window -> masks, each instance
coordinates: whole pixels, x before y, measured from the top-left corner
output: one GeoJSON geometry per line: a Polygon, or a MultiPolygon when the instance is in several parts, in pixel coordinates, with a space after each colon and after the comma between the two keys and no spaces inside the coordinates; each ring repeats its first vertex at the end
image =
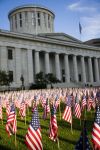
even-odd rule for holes
{"type": "Polygon", "coordinates": [[[22,27],[22,15],[23,14],[19,13],[19,17],[20,27],[22,27]]]}
{"type": "Polygon", "coordinates": [[[40,26],[40,12],[38,12],[37,15],[38,26],[40,26]]]}
{"type": "Polygon", "coordinates": [[[17,16],[15,14],[15,26],[17,30],[17,16]]]}
{"type": "Polygon", "coordinates": [[[48,15],[48,28],[50,28],[50,15],[48,15]]]}
{"type": "Polygon", "coordinates": [[[9,78],[10,82],[13,82],[13,71],[9,71],[9,78]]]}
{"type": "Polygon", "coordinates": [[[8,59],[12,60],[13,58],[13,53],[12,49],[8,49],[8,59]]]}
{"type": "Polygon", "coordinates": [[[65,71],[66,70],[62,69],[62,81],[65,82],[65,71]]]}
{"type": "Polygon", "coordinates": [[[35,12],[32,12],[32,24],[35,28],[36,24],[36,21],[35,12]]]}

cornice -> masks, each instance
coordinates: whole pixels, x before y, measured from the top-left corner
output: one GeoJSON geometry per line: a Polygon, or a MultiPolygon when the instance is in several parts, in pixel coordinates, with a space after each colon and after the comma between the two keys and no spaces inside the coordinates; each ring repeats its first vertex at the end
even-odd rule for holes
{"type": "Polygon", "coordinates": [[[66,46],[78,48],[90,50],[93,50],[100,51],[100,48],[98,47],[86,45],[83,43],[78,43],[70,41],[71,42],[68,41],[56,39],[52,39],[48,37],[43,37],[42,35],[42,37],[38,35],[26,34],[19,33],[15,32],[12,32],[4,30],[0,30],[0,36],[11,37],[20,39],[27,40],[35,41],[45,43],[54,44],[64,46],[66,46]]]}

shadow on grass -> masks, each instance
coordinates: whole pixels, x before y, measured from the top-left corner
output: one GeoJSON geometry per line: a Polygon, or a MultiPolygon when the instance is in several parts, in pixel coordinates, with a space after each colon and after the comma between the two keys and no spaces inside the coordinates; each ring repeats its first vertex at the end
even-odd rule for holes
{"type": "Polygon", "coordinates": [[[62,141],[64,141],[70,144],[71,144],[75,145],[76,143],[76,141],[69,140],[64,138],[60,136],[59,135],[59,140],[62,141]]]}
{"type": "Polygon", "coordinates": [[[13,150],[11,149],[6,146],[4,146],[0,144],[0,150],[13,150]]]}

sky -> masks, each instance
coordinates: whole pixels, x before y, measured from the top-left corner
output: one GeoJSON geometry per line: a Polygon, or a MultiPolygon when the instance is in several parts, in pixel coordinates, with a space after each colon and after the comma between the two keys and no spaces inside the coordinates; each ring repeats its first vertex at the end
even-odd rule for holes
{"type": "Polygon", "coordinates": [[[80,40],[85,41],[96,38],[100,38],[100,0],[0,0],[0,29],[9,30],[10,30],[8,16],[8,12],[12,9],[18,6],[29,4],[38,4],[46,7],[53,11],[55,14],[54,28],[55,32],[62,32],[80,40]],[[82,30],[81,34],[80,35],[79,28],[79,23],[81,24],[82,30]]]}

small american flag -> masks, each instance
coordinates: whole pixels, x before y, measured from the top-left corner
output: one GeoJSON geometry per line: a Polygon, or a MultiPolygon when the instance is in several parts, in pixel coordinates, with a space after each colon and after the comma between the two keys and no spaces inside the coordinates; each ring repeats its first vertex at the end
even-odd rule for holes
{"type": "Polygon", "coordinates": [[[100,106],[97,106],[95,117],[95,119],[92,133],[92,141],[94,146],[94,150],[100,150],[100,106]]]}
{"type": "Polygon", "coordinates": [[[72,123],[72,117],[71,104],[71,96],[69,95],[68,97],[67,104],[62,117],[64,120],[70,123],[72,123]]]}
{"type": "Polygon", "coordinates": [[[56,141],[57,139],[58,133],[58,129],[56,117],[56,109],[53,105],[51,111],[50,125],[50,129],[48,130],[50,130],[49,137],[51,140],[56,141]]]}
{"type": "Polygon", "coordinates": [[[22,118],[26,116],[26,108],[25,101],[22,101],[21,105],[20,106],[19,113],[21,117],[22,118]]]}
{"type": "Polygon", "coordinates": [[[75,101],[75,109],[74,107],[75,116],[80,119],[81,115],[81,110],[78,97],[76,94],[75,101]]]}
{"type": "Polygon", "coordinates": [[[44,108],[43,119],[46,119],[47,117],[47,113],[51,112],[50,111],[49,101],[47,97],[46,101],[46,105],[45,103],[44,108]]]}
{"type": "Polygon", "coordinates": [[[42,139],[40,129],[40,125],[38,112],[37,107],[35,107],[31,122],[29,126],[28,131],[26,135],[26,140],[25,141],[27,146],[29,150],[42,150],[43,149],[42,144],[42,139]]]}
{"type": "Polygon", "coordinates": [[[86,122],[84,122],[84,126],[82,131],[78,142],[76,143],[75,150],[92,150],[88,139],[86,126],[86,122]]]}
{"type": "Polygon", "coordinates": [[[16,117],[14,104],[12,104],[10,111],[10,113],[7,119],[6,130],[7,131],[9,135],[11,135],[15,133],[16,133],[17,129],[16,121],[16,117]]]}
{"type": "Polygon", "coordinates": [[[84,94],[82,98],[81,109],[84,110],[84,108],[85,108],[87,104],[86,100],[86,96],[84,94]]]}
{"type": "Polygon", "coordinates": [[[9,116],[10,112],[10,105],[8,100],[6,103],[6,115],[9,116]]]}

